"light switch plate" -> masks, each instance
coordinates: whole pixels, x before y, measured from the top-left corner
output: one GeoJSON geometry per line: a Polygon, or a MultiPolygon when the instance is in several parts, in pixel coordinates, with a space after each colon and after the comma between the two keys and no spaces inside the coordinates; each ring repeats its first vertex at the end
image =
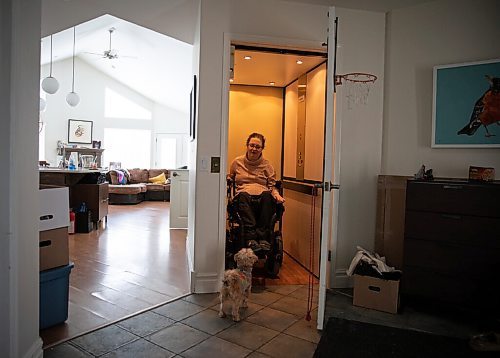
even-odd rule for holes
{"type": "Polygon", "coordinates": [[[210,172],[213,173],[220,173],[220,157],[211,157],[211,168],[210,172]]]}

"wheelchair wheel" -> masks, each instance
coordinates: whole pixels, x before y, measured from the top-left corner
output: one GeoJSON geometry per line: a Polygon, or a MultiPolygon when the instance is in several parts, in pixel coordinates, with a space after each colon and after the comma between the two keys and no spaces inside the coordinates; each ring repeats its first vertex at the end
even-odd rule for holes
{"type": "Polygon", "coordinates": [[[267,259],[266,264],[266,268],[267,272],[270,277],[277,277],[278,274],[282,265],[283,259],[283,243],[281,235],[279,232],[275,232],[275,237],[273,251],[267,259]]]}

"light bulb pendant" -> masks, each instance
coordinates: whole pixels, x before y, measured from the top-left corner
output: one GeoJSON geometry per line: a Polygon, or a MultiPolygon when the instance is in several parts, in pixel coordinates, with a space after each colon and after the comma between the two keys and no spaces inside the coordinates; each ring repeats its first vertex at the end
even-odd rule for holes
{"type": "Polygon", "coordinates": [[[66,96],[66,100],[69,105],[73,107],[74,107],[79,104],[80,99],[78,94],[74,91],[75,73],[75,52],[76,32],[76,27],[74,27],[73,30],[73,52],[72,65],[73,69],[72,80],[72,91],[66,96]]]}
{"type": "Polygon", "coordinates": [[[42,82],[42,88],[46,93],[51,94],[55,94],[59,88],[59,83],[55,77],[49,76],[50,77],[46,77],[42,82]]]}
{"type": "Polygon", "coordinates": [[[42,82],[42,88],[46,93],[51,94],[55,94],[59,88],[59,82],[52,75],[52,34],[50,37],[50,71],[49,76],[45,78],[42,82]]]}
{"type": "Polygon", "coordinates": [[[80,101],[80,99],[79,95],[75,92],[71,91],[73,92],[68,93],[67,97],[66,95],[66,100],[69,105],[73,107],[77,106],[80,101]]]}

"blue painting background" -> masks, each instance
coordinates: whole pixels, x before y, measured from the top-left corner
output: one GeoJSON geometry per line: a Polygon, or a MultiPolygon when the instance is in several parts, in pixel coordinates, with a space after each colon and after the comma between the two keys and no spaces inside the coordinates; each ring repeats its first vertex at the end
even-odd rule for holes
{"type": "Polygon", "coordinates": [[[485,137],[486,130],[482,125],[472,136],[464,135],[459,135],[456,133],[469,123],[476,101],[487,91],[490,85],[484,75],[489,75],[493,77],[500,77],[500,61],[489,63],[464,65],[455,67],[437,68],[436,72],[435,115],[435,145],[475,145],[500,144],[500,126],[494,123],[488,126],[489,133],[497,135],[490,137],[485,137]]]}

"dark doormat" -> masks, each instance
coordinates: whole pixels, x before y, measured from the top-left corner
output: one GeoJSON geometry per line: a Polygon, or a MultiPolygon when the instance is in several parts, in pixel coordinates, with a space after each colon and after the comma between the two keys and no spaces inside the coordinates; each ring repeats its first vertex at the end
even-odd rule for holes
{"type": "Polygon", "coordinates": [[[320,340],[314,355],[315,358],[333,358],[337,357],[346,358],[360,357],[364,358],[413,357],[423,358],[434,357],[499,357],[498,352],[478,352],[471,349],[468,345],[468,340],[397,328],[348,320],[339,318],[330,318],[320,340]]]}

